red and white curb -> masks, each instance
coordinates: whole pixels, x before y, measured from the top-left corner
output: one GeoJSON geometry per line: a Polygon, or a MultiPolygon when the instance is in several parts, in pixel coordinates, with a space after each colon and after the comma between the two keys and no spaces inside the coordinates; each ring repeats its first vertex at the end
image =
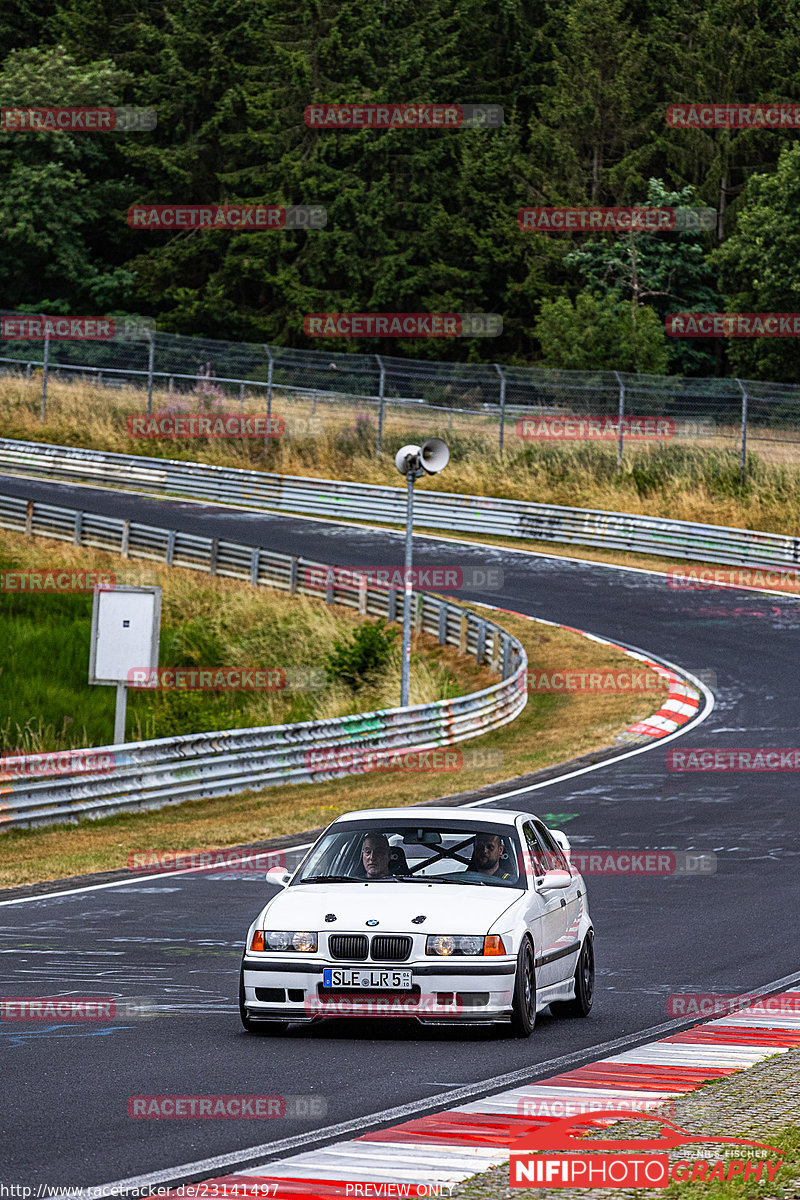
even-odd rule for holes
{"type": "Polygon", "coordinates": [[[655,713],[629,727],[618,736],[617,741],[640,742],[648,738],[660,739],[672,733],[697,716],[702,696],[700,690],[684,676],[673,670],[653,661],[642,654],[595,634],[579,629],[508,609],[482,604],[480,606],[574,633],[615,650],[635,660],[667,681],[668,689],[667,698],[655,713]]]}
{"type": "Polygon", "coordinates": [[[628,735],[643,737],[661,738],[674,731],[697,715],[701,697],[700,691],[679,674],[623,646],[572,627],[562,625],[560,628],[576,633],[610,647],[636,660],[668,682],[668,695],[660,709],[649,717],[630,726],[621,736],[621,741],[628,735]]]}
{"type": "MultiPolygon", "coordinates": [[[[475,1174],[508,1161],[510,1140],[568,1115],[617,1107],[642,1109],[676,1099],[712,1081],[747,1068],[771,1056],[800,1046],[800,991],[763,998],[758,1009],[747,1009],[528,1085],[505,1090],[472,1103],[425,1116],[318,1149],[252,1167],[247,1172],[208,1179],[197,1185],[197,1195],[263,1200],[267,1196],[281,1200],[331,1200],[335,1197],[370,1195],[368,1190],[355,1191],[353,1184],[422,1185],[425,1190],[400,1193],[411,1196],[432,1194],[431,1189],[452,1187],[475,1174]]],[[[192,1194],[192,1185],[185,1185],[184,1194],[192,1194]]]]}

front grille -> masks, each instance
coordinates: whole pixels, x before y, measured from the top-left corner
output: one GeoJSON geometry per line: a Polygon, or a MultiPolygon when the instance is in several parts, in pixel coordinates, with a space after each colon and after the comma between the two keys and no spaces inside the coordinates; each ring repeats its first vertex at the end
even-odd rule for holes
{"type": "Polygon", "coordinates": [[[367,936],[363,934],[354,935],[334,934],[329,936],[328,946],[330,956],[336,959],[365,960],[367,956],[368,943],[367,936]]]}
{"type": "Polygon", "coordinates": [[[406,936],[386,935],[377,935],[372,938],[371,954],[372,959],[376,961],[405,961],[411,955],[412,939],[406,936]]]}

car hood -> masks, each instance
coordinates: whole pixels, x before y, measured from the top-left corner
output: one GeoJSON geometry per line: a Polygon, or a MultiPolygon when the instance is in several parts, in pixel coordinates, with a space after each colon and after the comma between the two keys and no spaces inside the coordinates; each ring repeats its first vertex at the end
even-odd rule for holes
{"type": "Polygon", "coordinates": [[[371,883],[307,884],[288,887],[271,901],[265,911],[264,927],[289,930],[336,931],[358,931],[374,928],[381,932],[486,934],[497,920],[521,895],[520,890],[502,887],[390,882],[371,883]],[[328,915],[335,915],[336,921],[325,921],[328,915]],[[425,916],[424,922],[413,922],[419,916],[425,916]],[[378,923],[367,926],[367,921],[378,923]]]}

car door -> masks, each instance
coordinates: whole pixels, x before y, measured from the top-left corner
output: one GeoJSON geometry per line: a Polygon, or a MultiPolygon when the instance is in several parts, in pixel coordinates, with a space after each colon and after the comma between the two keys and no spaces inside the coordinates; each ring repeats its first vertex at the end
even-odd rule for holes
{"type": "Polygon", "coordinates": [[[538,909],[541,920],[541,937],[536,949],[537,982],[540,989],[563,979],[563,964],[561,960],[567,929],[567,906],[564,895],[565,890],[543,887],[546,871],[556,866],[552,856],[531,820],[524,823],[523,830],[527,846],[533,866],[535,894],[538,901],[538,909]]]}
{"type": "MultiPolygon", "coordinates": [[[[554,982],[571,979],[574,973],[579,949],[579,926],[582,909],[580,902],[581,893],[578,881],[574,876],[569,887],[554,893],[559,899],[563,924],[557,944],[553,946],[550,952],[559,955],[552,960],[555,971],[554,982]]],[[[534,818],[532,823],[540,841],[544,847],[550,868],[569,871],[569,866],[564,852],[553,837],[549,829],[539,820],[534,818]]]]}

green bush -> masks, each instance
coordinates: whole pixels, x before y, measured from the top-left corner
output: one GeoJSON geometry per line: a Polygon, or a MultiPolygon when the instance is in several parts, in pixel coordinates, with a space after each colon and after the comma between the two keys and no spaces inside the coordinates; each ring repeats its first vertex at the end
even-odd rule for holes
{"type": "Polygon", "coordinates": [[[341,682],[356,691],[375,679],[388,665],[398,634],[398,630],[385,628],[385,620],[381,619],[373,623],[367,623],[353,630],[348,639],[334,641],[333,650],[327,654],[325,668],[328,680],[341,682]]]}

